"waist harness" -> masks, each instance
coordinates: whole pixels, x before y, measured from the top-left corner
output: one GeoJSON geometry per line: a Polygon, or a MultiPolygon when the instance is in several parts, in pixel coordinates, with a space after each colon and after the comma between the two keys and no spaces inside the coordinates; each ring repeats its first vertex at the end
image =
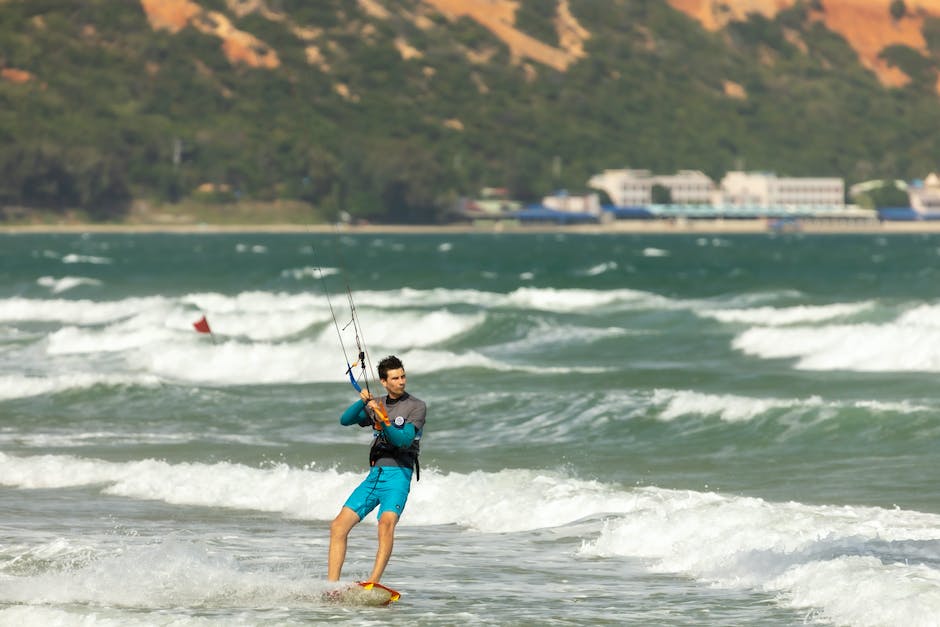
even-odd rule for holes
{"type": "Polygon", "coordinates": [[[375,465],[378,460],[382,458],[389,458],[394,460],[399,466],[408,468],[414,470],[416,481],[420,480],[420,468],[418,459],[419,455],[419,443],[416,439],[408,448],[403,448],[397,447],[387,442],[383,435],[379,435],[374,440],[370,449],[370,455],[369,457],[370,467],[375,465]]]}

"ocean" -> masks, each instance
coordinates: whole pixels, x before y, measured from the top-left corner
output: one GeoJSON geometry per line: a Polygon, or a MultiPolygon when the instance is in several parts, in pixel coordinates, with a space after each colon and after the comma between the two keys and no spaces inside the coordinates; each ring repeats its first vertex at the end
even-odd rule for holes
{"type": "MultiPolygon", "coordinates": [[[[331,233],[5,234],[0,244],[0,626],[381,625],[940,625],[940,385],[940,235],[682,234],[580,234],[551,233],[377,234],[331,233]],[[324,602],[329,523],[367,469],[368,430],[339,425],[339,414],[357,398],[344,373],[356,350],[351,302],[372,364],[391,353],[404,360],[410,392],[428,403],[419,482],[414,484],[383,582],[403,593],[389,608],[350,608],[324,602]],[[199,334],[192,325],[204,315],[214,332],[199,334]]],[[[371,514],[351,533],[344,580],[368,577],[376,545],[376,520],[371,514]]]]}

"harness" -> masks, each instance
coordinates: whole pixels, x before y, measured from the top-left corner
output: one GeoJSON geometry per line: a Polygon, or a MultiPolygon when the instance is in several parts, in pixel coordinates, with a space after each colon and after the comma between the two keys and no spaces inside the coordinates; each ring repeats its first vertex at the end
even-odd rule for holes
{"type": "Polygon", "coordinates": [[[376,432],[369,456],[370,466],[374,466],[379,459],[384,458],[389,458],[394,459],[399,466],[406,467],[411,469],[415,472],[416,481],[420,481],[419,448],[419,444],[416,440],[406,449],[399,448],[387,442],[384,435],[376,432]]]}
{"type": "MultiPolygon", "coordinates": [[[[369,459],[370,467],[374,467],[380,458],[391,458],[400,466],[412,469],[415,474],[416,481],[420,480],[419,452],[420,446],[420,433],[418,433],[409,447],[405,448],[398,447],[388,442],[384,429],[390,428],[381,429],[373,427],[373,442],[370,449],[369,459]]],[[[406,392],[402,397],[395,399],[386,399],[386,405],[392,405],[401,400],[409,397],[406,392]]]]}

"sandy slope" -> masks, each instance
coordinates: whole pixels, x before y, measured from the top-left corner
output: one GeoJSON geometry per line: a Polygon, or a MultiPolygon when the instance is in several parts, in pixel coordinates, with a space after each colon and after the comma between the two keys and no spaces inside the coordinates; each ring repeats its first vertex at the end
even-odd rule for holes
{"type": "MultiPolygon", "coordinates": [[[[822,10],[813,13],[813,18],[823,22],[827,28],[843,36],[858,54],[862,63],[874,72],[884,85],[897,86],[910,81],[907,75],[878,58],[880,52],[890,45],[906,45],[926,55],[927,47],[922,32],[924,16],[940,16],[940,0],[905,0],[906,16],[895,22],[890,11],[892,0],[823,0],[822,10]]],[[[796,4],[798,0],[667,0],[673,7],[693,17],[709,30],[718,30],[732,20],[742,20],[752,13],[772,17],[780,11],[796,4]]]]}
{"type": "MultiPolygon", "coordinates": [[[[906,14],[899,21],[892,18],[890,9],[892,0],[825,0],[812,16],[833,31],[842,35],[858,54],[861,62],[875,73],[884,85],[899,86],[911,80],[906,74],[884,62],[879,55],[886,47],[899,44],[911,47],[926,55],[927,47],[922,31],[925,16],[940,16],[940,0],[905,0],[906,14]]],[[[554,19],[560,42],[559,46],[548,45],[517,29],[515,15],[522,0],[422,0],[422,5],[451,19],[470,18],[488,29],[509,48],[513,59],[519,62],[527,60],[562,71],[585,55],[584,44],[591,34],[579,24],[570,9],[568,0],[557,0],[554,19]]],[[[139,0],[153,28],[176,32],[189,25],[221,39],[224,52],[233,63],[243,63],[251,66],[273,68],[279,65],[278,54],[253,35],[235,28],[227,16],[218,12],[205,10],[197,0],[139,0]]],[[[730,21],[746,19],[748,14],[756,13],[771,17],[795,4],[798,0],[667,0],[672,6],[698,20],[706,29],[719,30],[730,21]]],[[[268,19],[288,22],[290,17],[272,10],[264,0],[226,0],[230,12],[238,16],[255,12],[268,19]]],[[[380,0],[357,0],[358,5],[372,17],[387,19],[393,11],[380,0]]],[[[410,16],[420,26],[427,24],[426,14],[419,12],[410,16]]],[[[405,42],[398,42],[399,48],[414,56],[413,49],[405,42]]],[[[314,47],[317,59],[321,54],[320,48],[314,47]]],[[[329,66],[320,58],[320,66],[329,66]]]]}

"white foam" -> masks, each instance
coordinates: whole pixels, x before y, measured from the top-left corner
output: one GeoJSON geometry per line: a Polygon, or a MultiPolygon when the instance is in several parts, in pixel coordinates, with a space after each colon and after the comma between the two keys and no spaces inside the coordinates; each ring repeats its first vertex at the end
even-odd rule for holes
{"type": "MultiPolygon", "coordinates": [[[[160,337],[171,337],[157,332],[118,336],[105,334],[98,338],[94,332],[75,335],[73,331],[65,330],[53,336],[49,351],[58,354],[128,350],[124,355],[124,370],[138,373],[131,375],[81,374],[31,378],[25,381],[0,379],[0,399],[6,393],[11,398],[34,395],[99,384],[155,385],[159,382],[188,382],[229,385],[295,384],[317,382],[344,382],[346,365],[332,330],[328,329],[312,340],[275,343],[218,339],[214,342],[196,334],[189,341],[160,341],[160,337]]],[[[411,373],[439,372],[467,368],[477,368],[502,372],[516,371],[542,375],[573,373],[593,374],[605,371],[599,367],[541,366],[527,362],[515,363],[498,360],[468,349],[457,352],[416,348],[401,350],[394,350],[403,359],[411,373]]],[[[383,355],[391,350],[376,342],[371,349],[373,355],[383,355]]],[[[355,351],[355,343],[347,345],[347,351],[355,351]]]]}
{"type": "Polygon", "coordinates": [[[825,560],[818,560],[795,566],[766,584],[767,589],[781,592],[789,605],[799,608],[822,608],[812,613],[823,619],[830,618],[836,622],[863,627],[878,627],[889,625],[933,627],[937,625],[940,614],[940,570],[921,564],[910,564],[906,562],[887,562],[877,557],[846,556],[825,560]]]}
{"type": "Polygon", "coordinates": [[[313,279],[335,275],[339,273],[339,269],[334,267],[304,266],[306,267],[288,269],[281,272],[281,277],[288,277],[296,280],[313,279]]]}
{"type": "Polygon", "coordinates": [[[49,288],[52,293],[56,294],[70,290],[83,285],[88,285],[97,286],[102,284],[100,280],[83,277],[70,277],[70,276],[59,278],[46,276],[38,278],[37,283],[41,286],[49,288]]]}
{"type": "Polygon", "coordinates": [[[486,319],[485,313],[457,314],[442,310],[426,312],[388,312],[383,315],[368,318],[368,340],[371,345],[395,345],[406,348],[425,347],[436,345],[468,332],[482,325],[486,319]]]}
{"type": "Polygon", "coordinates": [[[561,526],[591,516],[612,511],[625,511],[631,507],[634,497],[599,482],[572,479],[553,472],[516,469],[496,472],[484,472],[440,474],[432,471],[426,484],[426,474],[423,468],[420,489],[413,490],[409,502],[408,524],[459,524],[475,530],[491,533],[514,532],[561,526]]]}
{"type": "Polygon", "coordinates": [[[940,327],[940,305],[932,305],[920,304],[905,312],[898,318],[897,323],[901,325],[908,325],[931,328],[940,327]]]}
{"type": "Polygon", "coordinates": [[[531,309],[542,311],[563,313],[606,306],[626,306],[637,309],[652,309],[662,307],[676,308],[677,302],[650,292],[629,289],[595,290],[573,288],[567,289],[522,287],[505,294],[478,290],[454,290],[439,288],[424,290],[405,288],[388,292],[360,292],[353,296],[360,309],[375,308],[385,312],[382,303],[394,303],[399,307],[442,307],[450,305],[474,305],[487,308],[514,309],[531,309]]]}
{"type": "Polygon", "coordinates": [[[242,253],[261,254],[266,254],[268,250],[267,246],[257,244],[253,244],[238,243],[235,247],[236,252],[242,253]]]}
{"type": "Polygon", "coordinates": [[[596,276],[617,270],[619,264],[611,261],[598,264],[587,269],[580,273],[586,276],[596,276]]]}
{"type": "Polygon", "coordinates": [[[92,612],[70,609],[63,609],[23,604],[0,609],[0,625],[12,627],[200,627],[242,625],[251,625],[251,621],[241,620],[237,617],[229,616],[224,619],[215,619],[207,617],[197,617],[184,613],[169,612],[158,607],[161,611],[148,613],[146,618],[140,616],[139,611],[97,608],[92,612]]]}
{"type": "Polygon", "coordinates": [[[858,303],[841,303],[819,306],[765,307],[742,309],[706,310],[696,312],[700,315],[718,320],[727,323],[740,323],[767,326],[780,326],[818,322],[855,315],[873,308],[874,302],[860,302],[858,303]]]}
{"type": "Polygon", "coordinates": [[[171,464],[156,459],[120,463],[78,457],[52,455],[16,457],[0,453],[0,484],[23,488],[57,488],[102,484],[104,493],[138,499],[160,500],[171,504],[246,509],[281,513],[299,518],[316,519],[331,518],[342,503],[351,484],[362,477],[345,475],[329,470],[323,472],[290,468],[285,465],[259,469],[226,462],[214,464],[191,463],[171,464]]]}
{"type": "MultiPolygon", "coordinates": [[[[298,325],[290,323],[290,316],[308,323],[325,320],[330,313],[325,293],[315,292],[296,294],[250,291],[231,296],[215,293],[197,293],[174,297],[155,296],[130,298],[114,301],[9,298],[0,300],[0,321],[56,321],[72,325],[90,325],[140,316],[152,322],[163,316],[186,313],[189,319],[177,318],[170,327],[187,328],[196,312],[204,313],[220,334],[254,336],[252,329],[267,327],[277,329],[287,327],[295,332],[298,325]],[[247,322],[239,323],[238,318],[244,318],[247,322]]],[[[694,303],[675,301],[647,292],[625,289],[602,291],[581,289],[521,288],[507,294],[474,290],[454,290],[442,289],[418,290],[403,288],[389,291],[365,291],[354,294],[354,301],[361,316],[370,322],[391,312],[406,313],[410,309],[427,310],[431,308],[439,310],[450,305],[472,305],[484,308],[531,309],[553,312],[566,312],[592,309],[604,306],[626,306],[637,309],[693,307],[694,303]]],[[[349,313],[345,298],[333,295],[332,302],[337,318],[345,320],[349,313]]]]}
{"type": "MultiPolygon", "coordinates": [[[[70,568],[6,579],[0,589],[0,603],[26,605],[5,609],[0,615],[0,620],[23,620],[14,624],[161,625],[239,624],[243,621],[227,612],[224,623],[198,618],[189,610],[177,615],[166,608],[267,608],[316,602],[318,593],[326,589],[326,582],[306,576],[296,568],[286,572],[269,569],[254,571],[240,564],[234,556],[220,552],[203,542],[171,536],[149,544],[127,542],[112,549],[85,549],[75,552],[79,547],[55,547],[55,552],[73,550],[73,556],[59,555],[60,559],[67,559],[70,568]],[[94,606],[95,613],[42,606],[94,606]],[[161,611],[147,615],[146,621],[139,618],[141,608],[153,608],[161,611]]],[[[25,553],[20,559],[27,561],[34,556],[25,553]]]]}
{"type": "Polygon", "coordinates": [[[47,354],[52,355],[85,354],[118,352],[149,345],[164,345],[173,341],[176,336],[171,330],[155,326],[130,329],[125,324],[121,326],[102,329],[86,329],[70,326],[64,327],[48,335],[47,354]]]}
{"type": "Polygon", "coordinates": [[[644,331],[636,331],[619,327],[596,327],[562,324],[537,318],[530,321],[525,336],[517,340],[500,344],[500,351],[510,354],[531,351],[542,351],[545,346],[562,347],[568,345],[582,347],[589,343],[621,337],[632,334],[642,334],[644,331]]]}
{"type": "Polygon", "coordinates": [[[933,349],[940,340],[940,306],[920,304],[904,311],[895,319],[884,322],[851,323],[845,319],[874,308],[877,304],[867,301],[818,307],[768,308],[715,311],[707,311],[702,314],[722,321],[759,325],[742,332],[733,339],[732,347],[746,354],[766,359],[793,359],[797,368],[807,370],[842,370],[860,372],[940,372],[940,353],[933,349]]]}
{"type": "Polygon", "coordinates": [[[802,400],[796,399],[756,398],[734,395],[715,395],[696,392],[656,389],[651,402],[656,405],[665,405],[657,415],[658,420],[671,421],[687,415],[718,415],[722,421],[732,423],[749,421],[774,409],[816,406],[821,406],[823,402],[817,397],[802,400]]]}
{"type": "MultiPolygon", "coordinates": [[[[653,572],[675,573],[726,589],[751,590],[775,594],[780,603],[814,613],[818,619],[853,625],[927,625],[940,611],[940,573],[936,568],[940,538],[940,515],[897,509],[767,502],[763,499],[654,488],[631,488],[572,478],[558,472],[508,469],[497,472],[445,473],[427,467],[412,493],[402,525],[457,525],[483,533],[525,532],[576,523],[583,540],[579,553],[590,558],[628,558],[642,561],[653,572]]],[[[281,465],[259,468],[230,463],[171,463],[155,460],[117,462],[58,455],[19,457],[0,453],[0,483],[13,488],[99,487],[103,493],[133,499],[156,500],[175,505],[264,511],[307,520],[330,520],[364,473],[281,465]]],[[[198,603],[221,589],[237,591],[236,598],[251,597],[258,585],[256,576],[242,572],[232,559],[209,554],[197,546],[170,542],[97,559],[72,574],[51,572],[0,588],[0,599],[66,603],[95,599],[106,605],[148,607],[198,603]],[[165,573],[146,574],[148,550],[159,552],[165,573]],[[123,578],[125,585],[109,585],[113,578],[123,578]]],[[[46,546],[49,555],[73,552],[81,565],[83,546],[46,546]]],[[[270,600],[270,590],[258,596],[270,600]]],[[[363,521],[374,526],[373,515],[363,521]]]]}
{"type": "Polygon", "coordinates": [[[696,239],[696,244],[701,247],[711,246],[718,247],[730,247],[731,243],[729,240],[715,237],[710,239],[704,237],[700,237],[696,239]]]}
{"type": "Polygon", "coordinates": [[[647,292],[627,289],[621,289],[605,291],[582,289],[520,288],[506,296],[506,305],[555,312],[570,312],[612,305],[629,304],[639,308],[659,308],[669,300],[647,292]]]}
{"type": "Polygon", "coordinates": [[[53,299],[41,300],[20,298],[0,299],[0,321],[26,321],[59,322],[70,324],[98,324],[128,317],[138,312],[167,306],[168,299],[161,297],[148,297],[146,298],[133,298],[116,301],[71,300],[53,299]]]}
{"type": "Polygon", "coordinates": [[[940,372],[940,353],[936,349],[940,342],[940,327],[888,323],[880,324],[833,325],[823,327],[755,328],[743,332],[734,339],[732,345],[737,350],[766,359],[796,359],[796,368],[808,370],[844,370],[860,372],[910,372],[915,371],[940,372]]]}
{"type": "MultiPolygon", "coordinates": [[[[328,325],[313,339],[275,343],[267,342],[248,342],[218,338],[215,343],[204,341],[177,342],[170,344],[154,344],[127,357],[131,367],[168,379],[223,384],[267,384],[341,381],[346,367],[334,329],[328,325]]],[[[445,312],[428,312],[423,314],[391,314],[369,330],[368,347],[373,355],[383,355],[391,350],[385,344],[393,345],[396,353],[407,363],[410,372],[425,372],[436,368],[450,369],[468,366],[477,366],[494,369],[509,369],[513,367],[472,352],[424,351],[417,347],[443,342],[481,324],[486,317],[482,314],[458,315],[445,312]],[[407,333],[399,331],[395,321],[412,330],[407,333]]],[[[343,341],[350,360],[355,358],[356,345],[354,339],[348,337],[343,341]]]]}
{"type": "Polygon", "coordinates": [[[524,372],[537,375],[542,374],[569,374],[573,373],[592,374],[598,374],[606,371],[603,367],[555,366],[549,366],[527,363],[510,363],[491,358],[474,351],[463,351],[456,353],[446,351],[424,350],[408,351],[402,359],[407,364],[408,372],[438,372],[452,369],[477,368],[505,372],[524,372]]]}
{"type": "MultiPolygon", "coordinates": [[[[364,478],[364,472],[344,473],[334,469],[294,468],[283,464],[261,468],[226,462],[212,463],[171,463],[150,459],[128,462],[117,462],[63,455],[17,456],[0,453],[0,485],[21,488],[58,488],[100,485],[103,493],[135,499],[156,500],[178,505],[244,509],[279,513],[300,519],[331,520],[355,485],[364,478]]],[[[409,515],[401,524],[457,524],[487,532],[519,531],[559,526],[596,513],[629,510],[634,497],[598,482],[567,478],[556,473],[525,470],[506,470],[494,473],[443,474],[431,468],[423,468],[419,490],[414,490],[409,501],[409,515]]]]}
{"type": "Polygon", "coordinates": [[[653,405],[663,407],[656,415],[657,419],[668,422],[690,415],[707,416],[717,416],[723,421],[731,423],[746,422],[765,415],[776,410],[797,410],[804,409],[817,410],[823,408],[839,409],[847,407],[863,408],[875,412],[894,412],[904,414],[932,411],[929,407],[905,401],[899,402],[886,402],[874,400],[859,400],[846,402],[832,401],[824,401],[818,396],[802,398],[763,398],[724,394],[709,394],[686,390],[656,389],[650,401],[653,405]]]}
{"type": "Polygon", "coordinates": [[[244,444],[254,446],[277,446],[281,444],[258,435],[175,431],[171,433],[163,432],[119,431],[112,430],[41,432],[10,431],[0,431],[0,443],[11,443],[19,447],[27,447],[47,450],[51,447],[58,448],[73,448],[105,444],[109,446],[131,445],[178,444],[192,442],[215,442],[244,444]]]}
{"type": "Polygon", "coordinates": [[[940,611],[940,572],[934,567],[936,554],[923,552],[924,543],[940,543],[940,516],[910,511],[851,506],[814,506],[795,503],[772,503],[756,498],[728,497],[710,493],[669,491],[652,488],[637,490],[634,511],[610,519],[596,539],[584,543],[580,553],[591,556],[623,556],[643,559],[653,571],[679,573],[723,588],[750,589],[777,593],[783,605],[814,610],[818,618],[851,625],[931,625],[940,611]]]}
{"type": "Polygon", "coordinates": [[[934,410],[927,405],[919,405],[906,400],[898,402],[887,402],[875,400],[861,400],[850,403],[855,407],[865,409],[876,412],[894,412],[902,414],[911,414],[921,412],[930,412],[934,410]]]}
{"type": "MultiPolygon", "coordinates": [[[[44,352],[53,356],[87,355],[90,360],[109,355],[104,371],[113,370],[116,358],[122,370],[154,375],[162,379],[233,384],[291,383],[341,380],[345,366],[328,304],[323,294],[274,294],[263,292],[245,292],[232,297],[213,293],[187,295],[178,299],[157,297],[109,302],[13,299],[0,300],[0,319],[59,322],[62,326],[48,334],[44,352]],[[205,314],[214,334],[210,337],[194,332],[193,322],[205,314]]],[[[448,342],[486,323],[484,312],[456,313],[443,309],[392,309],[381,312],[367,308],[363,316],[375,314],[368,322],[367,346],[377,354],[387,351],[405,354],[412,350],[448,342]]],[[[337,315],[346,351],[353,356],[356,350],[355,332],[340,310],[337,315]]],[[[459,361],[453,354],[436,361],[446,368],[459,361]]],[[[62,387],[63,381],[45,384],[47,391],[62,387]]],[[[487,361],[471,354],[468,358],[479,366],[487,361]]],[[[493,367],[500,368],[504,365],[493,361],[493,367]]]]}
{"type": "Polygon", "coordinates": [[[309,341],[276,344],[266,343],[245,343],[234,340],[220,340],[215,343],[207,341],[197,344],[170,344],[160,350],[142,350],[127,358],[131,366],[169,380],[186,381],[228,385],[251,384],[303,383],[341,380],[345,365],[334,344],[327,349],[325,345],[309,341]]]}
{"type": "Polygon", "coordinates": [[[89,255],[67,254],[61,258],[62,263],[69,264],[79,264],[81,263],[97,265],[102,265],[111,264],[112,260],[109,258],[89,255]]]}
{"type": "MultiPolygon", "coordinates": [[[[317,292],[295,294],[251,291],[230,296],[217,293],[196,293],[173,297],[129,298],[117,301],[0,298],[0,320],[57,323],[61,326],[47,333],[44,349],[49,356],[87,356],[91,368],[103,371],[120,370],[159,376],[163,380],[240,384],[297,383],[338,380],[337,372],[345,369],[333,322],[334,313],[347,354],[356,354],[355,329],[347,324],[351,316],[345,298],[336,299],[333,313],[325,294],[317,292]],[[192,324],[204,314],[213,332],[210,336],[195,333],[192,324]]],[[[577,342],[595,341],[624,333],[618,328],[596,329],[545,322],[512,346],[494,347],[486,354],[437,348],[485,326],[493,309],[565,313],[609,308],[638,310],[692,307],[690,303],[666,299],[647,292],[626,289],[603,291],[575,289],[519,288],[507,294],[474,290],[403,290],[361,292],[355,296],[363,342],[373,355],[421,353],[431,358],[437,369],[477,367],[501,371],[513,370],[540,373],[604,372],[600,367],[565,367],[539,368],[512,353],[540,341],[577,342]],[[468,304],[478,309],[466,311],[468,304]]]]}
{"type": "Polygon", "coordinates": [[[66,391],[87,389],[97,386],[134,386],[155,387],[160,384],[160,379],[154,376],[145,374],[131,375],[121,374],[83,373],[74,373],[51,376],[0,375],[0,400],[5,400],[60,393],[66,391]]]}

